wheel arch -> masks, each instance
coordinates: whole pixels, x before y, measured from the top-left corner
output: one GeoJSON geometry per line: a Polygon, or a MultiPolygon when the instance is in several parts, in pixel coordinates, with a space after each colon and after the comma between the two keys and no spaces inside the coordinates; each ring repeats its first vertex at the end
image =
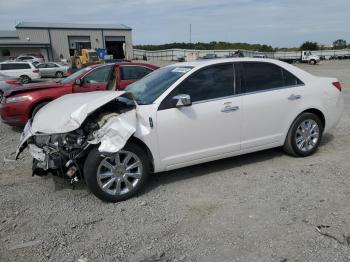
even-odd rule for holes
{"type": "Polygon", "coordinates": [[[127,141],[133,143],[139,146],[144,150],[147,155],[147,157],[150,163],[151,172],[154,172],[154,159],[151,151],[147,145],[141,140],[138,138],[134,136],[131,136],[129,140],[127,141]]]}
{"type": "Polygon", "coordinates": [[[322,128],[324,131],[326,124],[326,122],[324,114],[318,109],[314,108],[310,108],[310,109],[305,110],[298,115],[293,121],[302,114],[305,113],[310,113],[314,114],[319,117],[322,123],[322,128]]]}
{"type": "Polygon", "coordinates": [[[29,111],[29,118],[31,118],[33,113],[33,112],[37,106],[43,103],[48,103],[52,101],[53,99],[46,98],[35,102],[31,107],[29,111]]]}
{"type": "Polygon", "coordinates": [[[291,122],[290,122],[288,127],[286,131],[285,129],[285,134],[283,142],[284,144],[287,137],[288,133],[290,129],[291,129],[293,124],[299,117],[301,115],[304,113],[310,113],[314,114],[320,118],[322,124],[322,128],[323,132],[325,130],[326,122],[325,117],[322,111],[316,108],[307,108],[309,109],[305,109],[299,113],[296,117],[293,118],[291,122]]]}

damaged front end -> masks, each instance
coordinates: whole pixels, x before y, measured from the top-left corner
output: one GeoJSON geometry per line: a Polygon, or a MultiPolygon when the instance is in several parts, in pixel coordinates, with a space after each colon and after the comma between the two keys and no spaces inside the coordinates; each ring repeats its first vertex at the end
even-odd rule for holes
{"type": "MultiPolygon", "coordinates": [[[[21,136],[21,141],[16,154],[16,159],[27,146],[33,158],[33,175],[44,176],[50,174],[70,179],[71,184],[77,182],[83,175],[83,167],[86,156],[92,146],[97,145],[101,154],[109,154],[114,153],[120,150],[135,131],[136,121],[136,104],[129,98],[117,99],[118,96],[111,96],[107,99],[102,99],[94,106],[87,107],[87,102],[76,97],[75,101],[70,97],[70,103],[74,102],[74,107],[67,110],[73,110],[68,114],[70,118],[63,121],[56,120],[66,113],[55,110],[60,107],[56,104],[53,108],[50,104],[37,113],[33,121],[28,122],[21,136]],[[55,117],[52,112],[57,112],[55,117]],[[51,114],[51,120],[47,117],[51,114]],[[47,130],[50,127],[53,131],[47,130]],[[63,123],[60,128],[59,123],[63,123]],[[47,121],[53,121],[49,124],[47,121]],[[59,132],[60,130],[68,132],[59,132]]],[[[60,105],[66,103],[64,98],[57,104],[60,105]]],[[[92,96],[90,92],[88,96],[92,96]]]]}

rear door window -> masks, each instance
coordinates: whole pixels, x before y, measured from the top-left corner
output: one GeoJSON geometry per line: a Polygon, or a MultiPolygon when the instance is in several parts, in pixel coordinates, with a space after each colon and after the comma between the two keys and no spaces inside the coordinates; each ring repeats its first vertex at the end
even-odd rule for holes
{"type": "Polygon", "coordinates": [[[273,64],[267,63],[248,62],[243,64],[245,79],[245,83],[246,93],[257,92],[277,88],[284,86],[284,80],[282,70],[283,69],[273,64]]]}
{"type": "Polygon", "coordinates": [[[283,76],[284,80],[284,85],[287,86],[291,86],[300,85],[304,83],[292,74],[286,70],[282,69],[283,76]]]}

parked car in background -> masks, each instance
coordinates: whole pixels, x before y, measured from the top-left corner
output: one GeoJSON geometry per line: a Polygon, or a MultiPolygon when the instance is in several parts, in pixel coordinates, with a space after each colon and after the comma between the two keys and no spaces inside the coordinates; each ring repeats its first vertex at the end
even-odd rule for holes
{"type": "Polygon", "coordinates": [[[123,63],[118,63],[98,65],[83,68],[58,82],[31,84],[21,88],[15,88],[9,89],[4,92],[4,98],[1,103],[1,109],[0,113],[2,121],[11,125],[23,125],[32,117],[36,114],[41,107],[53,100],[61,96],[72,93],[82,93],[94,91],[117,90],[123,90],[125,87],[159,68],[149,64],[121,62],[123,63]]]}
{"type": "Polygon", "coordinates": [[[201,59],[213,59],[218,58],[217,54],[208,54],[204,55],[201,59]]]}
{"type": "Polygon", "coordinates": [[[7,76],[0,73],[0,103],[3,97],[3,94],[7,89],[12,88],[17,88],[22,87],[22,83],[20,82],[19,78],[7,76]]]}
{"type": "Polygon", "coordinates": [[[25,84],[30,82],[33,80],[40,79],[41,77],[40,71],[30,62],[3,62],[1,63],[0,64],[0,73],[12,77],[19,78],[21,82],[25,84]]]}
{"type": "Polygon", "coordinates": [[[267,58],[267,56],[263,54],[256,54],[252,56],[254,57],[252,58],[267,58]]]}
{"type": "Polygon", "coordinates": [[[234,52],[230,52],[227,56],[224,57],[229,58],[244,57],[244,53],[242,51],[238,50],[234,52]]]}
{"type": "Polygon", "coordinates": [[[42,63],[44,62],[44,58],[42,57],[40,57],[32,55],[21,55],[16,58],[16,61],[31,62],[34,64],[42,63]]]}
{"type": "Polygon", "coordinates": [[[69,69],[69,66],[65,65],[60,65],[62,64],[51,62],[48,62],[44,63],[40,63],[36,65],[40,72],[42,77],[50,77],[61,78],[68,75],[67,74],[67,73],[69,69]]]}
{"type": "Polygon", "coordinates": [[[211,60],[173,64],[160,69],[127,87],[124,92],[94,92],[87,94],[71,94],[56,100],[42,108],[26,126],[22,135],[17,156],[27,145],[33,158],[33,175],[43,176],[52,173],[76,181],[84,178],[89,189],[101,200],[111,202],[124,200],[133,196],[144,186],[150,173],[171,170],[215,160],[276,147],[283,147],[286,153],[294,156],[305,157],[313,154],[317,149],[324,133],[335,127],[340,119],[344,105],[340,84],[337,79],[333,78],[315,76],[289,64],[271,59],[233,58],[231,59],[211,60]]]}

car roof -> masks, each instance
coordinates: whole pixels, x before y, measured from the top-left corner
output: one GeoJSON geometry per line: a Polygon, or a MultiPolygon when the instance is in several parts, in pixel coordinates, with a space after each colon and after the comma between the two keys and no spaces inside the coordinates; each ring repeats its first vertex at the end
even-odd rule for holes
{"type": "Polygon", "coordinates": [[[0,64],[9,64],[13,63],[20,64],[33,64],[31,62],[19,61],[9,61],[7,62],[1,62],[0,64]]]}
{"type": "Polygon", "coordinates": [[[207,60],[199,60],[188,62],[184,62],[176,63],[169,66],[180,66],[187,67],[185,66],[195,67],[199,67],[224,63],[235,62],[268,62],[276,64],[283,63],[285,63],[275,59],[261,58],[250,58],[246,57],[242,58],[236,57],[238,58],[219,58],[207,60]]]}
{"type": "Polygon", "coordinates": [[[246,57],[240,58],[236,57],[238,58],[220,58],[204,60],[200,60],[189,62],[184,62],[168,65],[168,67],[193,67],[194,69],[198,69],[204,67],[212,65],[234,62],[260,62],[271,63],[279,66],[283,68],[288,70],[290,72],[297,75],[302,78],[301,80],[307,79],[314,76],[307,72],[297,67],[282,61],[276,59],[264,58],[250,58],[246,57]]]}
{"type": "Polygon", "coordinates": [[[154,69],[158,69],[159,67],[155,65],[149,64],[148,63],[134,62],[123,61],[121,62],[115,62],[103,64],[99,64],[91,66],[89,67],[93,68],[106,65],[133,65],[149,67],[154,69]]]}

